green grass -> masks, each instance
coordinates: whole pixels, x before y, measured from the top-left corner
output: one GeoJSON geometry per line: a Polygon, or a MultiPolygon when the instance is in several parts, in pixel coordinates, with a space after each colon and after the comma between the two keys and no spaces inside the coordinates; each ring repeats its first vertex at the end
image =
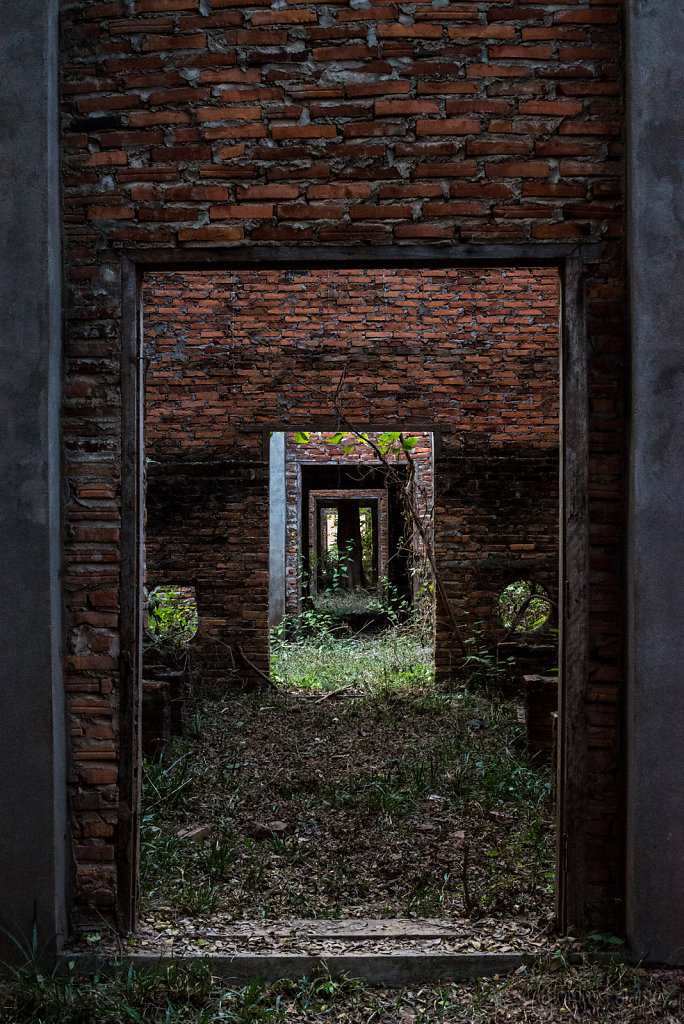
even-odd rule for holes
{"type": "Polygon", "coordinates": [[[561,952],[555,956],[537,961],[509,976],[391,990],[371,988],[358,981],[333,978],[326,974],[265,985],[257,980],[245,986],[229,986],[212,976],[210,960],[189,965],[176,964],[145,973],[120,962],[105,977],[45,976],[31,960],[0,984],[0,1020],[5,1024],[257,1024],[335,1021],[348,1024],[493,1024],[497,1021],[525,1024],[655,1024],[678,1024],[682,1017],[681,973],[620,966],[567,966],[561,952]]]}
{"type": "Polygon", "coordinates": [[[395,627],[375,636],[350,636],[344,627],[329,625],[312,636],[304,634],[288,640],[275,635],[272,640],[272,676],[278,685],[288,689],[314,689],[327,690],[345,686],[364,688],[370,691],[386,688],[396,690],[405,687],[429,686],[434,680],[433,651],[421,636],[404,628],[395,627]]]}
{"type": "Polygon", "coordinates": [[[515,702],[457,685],[446,692],[397,681],[367,686],[355,696],[299,692],[232,694],[198,697],[191,736],[174,741],[161,759],[145,765],[141,887],[145,911],[168,919],[220,910],[239,917],[442,914],[544,915],[549,909],[553,879],[554,834],[549,771],[529,762],[515,702]],[[279,819],[288,822],[287,834],[250,837],[254,823],[279,819]],[[182,835],[186,829],[206,824],[210,837],[198,842],[182,835]],[[468,845],[469,906],[466,905],[461,868],[468,845]]]}
{"type": "Polygon", "coordinates": [[[336,618],[359,614],[378,615],[389,612],[388,606],[377,592],[360,590],[352,590],[339,589],[337,590],[324,590],[313,598],[313,604],[316,611],[336,618]]]}

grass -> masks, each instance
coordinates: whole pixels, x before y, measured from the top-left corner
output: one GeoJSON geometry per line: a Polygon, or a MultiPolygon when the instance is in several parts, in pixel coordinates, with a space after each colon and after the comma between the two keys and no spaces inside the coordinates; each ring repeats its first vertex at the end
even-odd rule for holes
{"type": "MultiPolygon", "coordinates": [[[[292,640],[278,636],[273,655],[280,687],[278,694],[195,694],[189,735],[173,743],[159,760],[145,765],[141,887],[144,911],[165,919],[220,911],[236,918],[375,916],[475,916],[483,914],[537,921],[551,905],[554,844],[549,772],[529,763],[515,700],[505,700],[494,686],[436,688],[427,649],[418,635],[396,627],[374,638],[338,637],[334,629],[307,629],[306,621],[292,640]],[[184,834],[202,825],[206,839],[195,842],[184,834]],[[282,821],[281,832],[269,831],[268,822],[282,821]]],[[[492,677],[493,669],[484,661],[477,670],[492,677]]]]}
{"type": "Polygon", "coordinates": [[[313,635],[300,635],[291,640],[276,638],[272,644],[272,678],[285,689],[327,690],[345,686],[353,686],[373,691],[383,687],[395,690],[404,686],[429,686],[434,678],[431,648],[420,635],[398,627],[386,630],[377,636],[350,636],[343,625],[335,625],[324,620],[326,627],[313,635]]]}
{"type": "Polygon", "coordinates": [[[323,590],[313,598],[314,607],[317,612],[339,618],[348,615],[357,615],[361,614],[376,615],[387,613],[388,609],[387,604],[377,592],[361,590],[353,590],[340,589],[336,590],[323,590]]]}
{"type": "Polygon", "coordinates": [[[525,1024],[591,1024],[679,1024],[683,1008],[681,971],[655,971],[623,966],[592,966],[568,967],[560,956],[540,960],[504,978],[478,979],[445,985],[414,986],[403,990],[373,989],[357,981],[324,975],[264,985],[257,980],[245,986],[228,986],[212,976],[210,960],[189,965],[176,964],[145,973],[119,962],[106,977],[45,976],[31,960],[0,984],[0,1019],[5,1024],[174,1024],[275,1024],[282,1021],[301,1022],[335,1021],[350,1024],[490,1024],[501,1021],[525,1024]]]}

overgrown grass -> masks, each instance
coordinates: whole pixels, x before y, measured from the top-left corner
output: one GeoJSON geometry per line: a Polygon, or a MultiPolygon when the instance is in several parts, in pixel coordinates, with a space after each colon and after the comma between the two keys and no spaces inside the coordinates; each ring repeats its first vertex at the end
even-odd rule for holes
{"type": "Polygon", "coordinates": [[[553,876],[553,829],[549,771],[528,762],[516,702],[459,686],[442,693],[395,673],[391,679],[369,682],[358,696],[286,692],[203,697],[198,703],[191,736],[174,742],[161,759],[145,766],[145,810],[142,829],[142,889],[145,907],[166,918],[221,909],[236,917],[458,915],[544,914],[549,907],[553,876]],[[285,832],[254,832],[255,824],[283,819],[285,832]],[[194,826],[207,826],[204,840],[184,834],[194,826]]]}
{"type": "Polygon", "coordinates": [[[337,590],[324,590],[313,598],[314,609],[318,612],[329,615],[334,618],[339,618],[348,615],[366,614],[370,616],[383,614],[388,612],[388,605],[377,592],[361,590],[353,590],[339,589],[337,590]]]}
{"type": "Polygon", "coordinates": [[[491,1024],[497,1020],[523,1024],[589,1024],[678,1024],[682,1018],[681,974],[620,966],[566,966],[562,954],[518,970],[513,976],[479,979],[438,986],[430,985],[398,990],[371,989],[360,982],[323,975],[265,985],[257,980],[245,986],[229,986],[213,977],[210,962],[169,966],[145,973],[119,962],[109,977],[46,976],[31,962],[0,984],[0,1019],[6,1024],[195,1024],[275,1024],[282,1021],[305,1022],[339,1021],[348,1024],[491,1024]]]}
{"type": "Polygon", "coordinates": [[[327,690],[348,686],[375,691],[379,688],[395,690],[407,687],[426,687],[432,684],[434,677],[433,651],[429,641],[413,630],[396,626],[375,636],[349,635],[349,630],[326,617],[322,627],[309,632],[304,629],[290,637],[282,632],[272,634],[271,651],[272,676],[278,685],[288,689],[327,690]]]}

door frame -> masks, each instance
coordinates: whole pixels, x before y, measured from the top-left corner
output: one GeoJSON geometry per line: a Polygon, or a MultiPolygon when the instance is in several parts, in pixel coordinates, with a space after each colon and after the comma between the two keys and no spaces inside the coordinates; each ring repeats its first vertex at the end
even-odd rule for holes
{"type": "Polygon", "coordinates": [[[533,244],[382,247],[370,248],[311,246],[152,249],[123,253],[121,260],[122,317],[121,337],[122,441],[121,523],[119,821],[116,852],[118,925],[123,932],[136,930],[138,911],[141,781],[142,616],[145,470],[144,451],[144,379],[141,288],[144,274],[154,271],[269,269],[431,268],[554,267],[559,271],[560,299],[559,576],[559,679],[556,808],[557,837],[555,894],[559,928],[581,927],[585,920],[587,735],[585,703],[589,645],[588,584],[589,562],[588,485],[588,391],[586,319],[584,308],[584,267],[598,259],[598,245],[533,244]]]}

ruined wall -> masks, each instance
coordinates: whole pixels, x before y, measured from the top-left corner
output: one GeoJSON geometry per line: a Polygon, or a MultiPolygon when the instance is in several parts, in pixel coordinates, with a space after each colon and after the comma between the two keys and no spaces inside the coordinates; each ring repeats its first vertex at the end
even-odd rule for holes
{"type": "MultiPolygon", "coordinates": [[[[175,583],[195,584],[202,627],[197,639],[202,670],[225,680],[236,669],[246,672],[240,649],[263,671],[268,673],[268,485],[264,449],[264,427],[289,420],[300,427],[314,416],[335,420],[339,406],[350,420],[368,426],[431,421],[440,435],[436,464],[435,554],[456,618],[470,628],[481,621],[488,632],[501,632],[495,601],[505,585],[523,577],[542,584],[555,601],[558,560],[558,277],[554,269],[231,271],[152,274],[145,285],[143,323],[146,360],[146,450],[149,460],[147,497],[147,586],[175,583]],[[232,493],[211,494],[211,474],[235,476],[232,493]],[[197,493],[198,473],[209,485],[206,494],[197,493]]],[[[449,675],[456,654],[445,609],[437,608],[436,666],[440,675],[449,675]]],[[[316,436],[306,445],[289,444],[291,466],[324,465],[332,447],[316,436]]],[[[362,451],[348,455],[347,466],[373,465],[362,451]]],[[[418,462],[429,464],[429,439],[423,436],[418,462]]]]}
{"type": "MultiPolygon", "coordinates": [[[[116,901],[119,667],[118,644],[121,442],[120,355],[121,317],[120,254],[132,249],[219,246],[289,243],[306,255],[307,244],[509,242],[599,241],[600,260],[585,270],[590,390],[590,669],[586,695],[589,818],[585,829],[587,921],[619,927],[621,890],[620,712],[623,688],[623,501],[625,333],[622,240],[622,5],[620,1],[535,3],[495,0],[445,4],[286,3],[275,11],[269,3],[226,0],[65,0],[62,6],[64,249],[68,290],[64,418],[66,677],[74,755],[70,775],[77,859],[77,908],[85,914],[92,899],[106,912],[116,901]]],[[[434,362],[435,390],[443,368],[434,362]]]]}

